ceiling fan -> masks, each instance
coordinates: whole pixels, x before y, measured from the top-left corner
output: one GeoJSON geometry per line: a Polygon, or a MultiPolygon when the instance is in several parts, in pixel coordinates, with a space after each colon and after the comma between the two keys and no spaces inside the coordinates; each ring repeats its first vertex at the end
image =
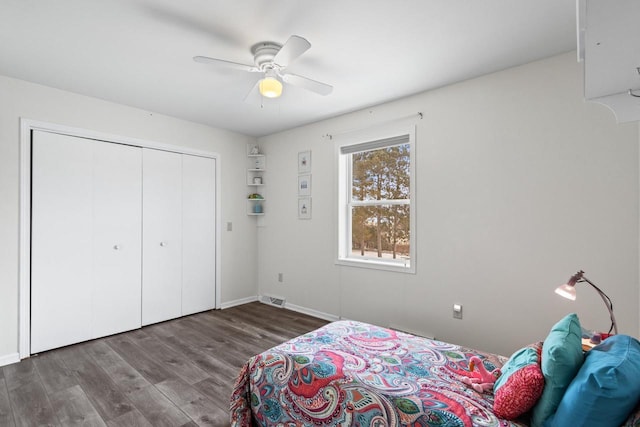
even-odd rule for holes
{"type": "Polygon", "coordinates": [[[311,45],[305,38],[292,34],[284,45],[272,42],[261,42],[254,45],[251,49],[254,59],[254,65],[248,65],[220,59],[203,56],[194,56],[194,62],[216,65],[248,72],[261,73],[262,77],[256,84],[261,95],[268,98],[278,98],[282,93],[282,82],[300,87],[324,96],[329,94],[334,90],[332,86],[309,78],[286,72],[286,68],[296,59],[309,49],[311,45]]]}

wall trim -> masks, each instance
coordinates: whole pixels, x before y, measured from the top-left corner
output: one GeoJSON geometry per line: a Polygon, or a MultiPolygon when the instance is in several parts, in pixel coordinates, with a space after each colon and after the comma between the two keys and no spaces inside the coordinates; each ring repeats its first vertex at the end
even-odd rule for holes
{"type": "Polygon", "coordinates": [[[308,315],[314,317],[322,319],[333,322],[334,321],[340,320],[340,317],[336,315],[326,313],[312,309],[304,307],[289,303],[286,303],[284,308],[293,311],[308,315]]]}
{"type": "Polygon", "coordinates": [[[247,297],[222,303],[220,307],[220,309],[226,309],[241,305],[247,304],[249,303],[258,301],[258,297],[257,295],[255,296],[247,297]]]}
{"type": "MultiPolygon", "coordinates": [[[[305,307],[300,306],[286,302],[284,308],[286,309],[329,321],[335,321],[340,320],[340,317],[336,315],[326,313],[305,307]]],[[[265,303],[260,300],[259,296],[253,296],[239,299],[222,303],[221,308],[225,309],[254,302],[258,301],[262,304],[273,306],[269,304],[265,303]]]]}
{"type": "Polygon", "coordinates": [[[0,357],[0,367],[20,362],[20,357],[19,353],[14,353],[9,354],[1,356],[0,357]]]}
{"type": "MultiPolygon", "coordinates": [[[[19,162],[20,167],[19,184],[19,331],[18,343],[19,360],[30,356],[30,301],[31,227],[31,135],[34,130],[61,134],[114,143],[116,143],[216,159],[216,216],[215,220],[216,236],[215,248],[216,252],[216,276],[215,309],[221,308],[221,264],[222,215],[221,196],[221,156],[216,152],[211,152],[135,138],[128,137],[80,128],[34,120],[20,117],[20,139],[19,162]]],[[[0,356],[0,367],[3,360],[4,356],[0,356]]]]}

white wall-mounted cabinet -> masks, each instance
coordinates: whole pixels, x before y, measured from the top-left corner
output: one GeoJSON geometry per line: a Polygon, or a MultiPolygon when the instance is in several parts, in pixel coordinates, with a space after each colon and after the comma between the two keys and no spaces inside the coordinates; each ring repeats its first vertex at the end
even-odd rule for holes
{"type": "Polygon", "coordinates": [[[32,139],[31,354],[136,328],[141,326],[209,309],[215,308],[216,255],[215,251],[216,233],[216,160],[210,158],[112,143],[34,130],[32,139]]]}
{"type": "Polygon", "coordinates": [[[640,16],[640,3],[636,0],[579,0],[577,4],[578,26],[578,60],[584,62],[584,95],[586,100],[597,102],[605,105],[613,111],[618,122],[640,121],[640,44],[640,26],[637,21],[640,16]]]}

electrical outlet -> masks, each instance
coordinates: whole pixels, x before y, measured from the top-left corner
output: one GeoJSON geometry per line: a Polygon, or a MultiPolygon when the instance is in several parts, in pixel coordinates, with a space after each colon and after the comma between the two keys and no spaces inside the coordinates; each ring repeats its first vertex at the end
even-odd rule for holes
{"type": "Polygon", "coordinates": [[[227,222],[226,225],[226,230],[228,231],[232,231],[232,222],[227,222]]]}
{"type": "Polygon", "coordinates": [[[462,319],[463,317],[463,308],[461,304],[454,304],[453,307],[453,318],[458,319],[462,319]]]}
{"type": "Polygon", "coordinates": [[[278,273],[278,282],[283,283],[283,273],[278,273]]]}

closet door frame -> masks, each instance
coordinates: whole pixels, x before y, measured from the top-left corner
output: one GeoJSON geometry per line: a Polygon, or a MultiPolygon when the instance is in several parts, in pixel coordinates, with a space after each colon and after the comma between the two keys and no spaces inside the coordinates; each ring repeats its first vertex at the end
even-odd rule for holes
{"type": "Polygon", "coordinates": [[[220,310],[221,282],[221,224],[222,212],[220,200],[221,188],[221,161],[219,153],[192,149],[186,147],[127,137],[51,123],[21,118],[20,123],[20,181],[19,196],[20,200],[19,225],[19,349],[18,360],[27,358],[31,355],[30,342],[30,313],[31,228],[31,134],[35,130],[140,147],[211,158],[216,161],[215,173],[216,199],[215,228],[216,232],[215,251],[216,277],[215,290],[215,308],[220,310]]]}

